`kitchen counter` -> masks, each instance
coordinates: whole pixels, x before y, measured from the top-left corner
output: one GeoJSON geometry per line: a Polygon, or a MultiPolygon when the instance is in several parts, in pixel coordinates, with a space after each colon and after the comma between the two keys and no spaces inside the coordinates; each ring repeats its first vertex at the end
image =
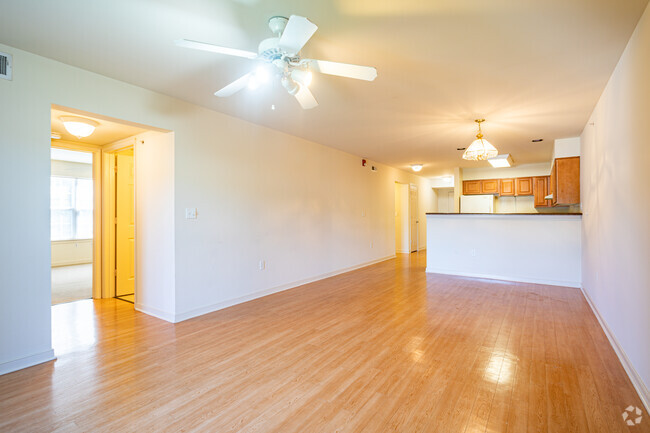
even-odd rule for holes
{"type": "Polygon", "coordinates": [[[481,214],[427,213],[427,272],[474,277],[573,287],[581,287],[581,214],[554,213],[550,214],[481,214]]]}
{"type": "Polygon", "coordinates": [[[552,215],[571,216],[575,215],[580,217],[583,213],[565,213],[555,212],[533,213],[437,213],[433,212],[431,213],[426,213],[426,215],[491,215],[506,216],[510,215],[521,216],[534,216],[543,215],[541,216],[552,215]]]}

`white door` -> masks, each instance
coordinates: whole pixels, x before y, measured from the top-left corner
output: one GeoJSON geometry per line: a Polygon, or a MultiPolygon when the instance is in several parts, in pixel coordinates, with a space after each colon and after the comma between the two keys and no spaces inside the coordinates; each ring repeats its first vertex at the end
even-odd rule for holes
{"type": "Polygon", "coordinates": [[[411,184],[409,190],[409,214],[410,236],[410,252],[418,251],[419,226],[418,213],[418,191],[416,185],[411,184]]]}
{"type": "Polygon", "coordinates": [[[134,164],[133,149],[117,153],[116,158],[116,223],[116,296],[134,295],[134,181],[134,164]]]}

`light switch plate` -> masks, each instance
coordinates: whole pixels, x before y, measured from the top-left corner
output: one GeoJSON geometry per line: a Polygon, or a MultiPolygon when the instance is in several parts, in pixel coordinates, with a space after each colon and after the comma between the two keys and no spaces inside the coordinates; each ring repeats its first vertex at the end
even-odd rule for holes
{"type": "Polygon", "coordinates": [[[185,219],[197,219],[197,208],[186,208],[185,211],[185,219]]]}

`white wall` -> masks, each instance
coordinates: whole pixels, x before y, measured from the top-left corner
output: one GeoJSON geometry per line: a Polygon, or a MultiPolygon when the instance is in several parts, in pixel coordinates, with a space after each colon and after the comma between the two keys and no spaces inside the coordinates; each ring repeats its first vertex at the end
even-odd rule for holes
{"type": "Polygon", "coordinates": [[[575,287],[580,287],[581,275],[581,217],[576,215],[488,215],[453,214],[449,215],[427,215],[427,228],[429,235],[427,242],[427,272],[488,278],[575,287]]]}
{"type": "Polygon", "coordinates": [[[396,183],[395,186],[395,251],[398,253],[410,253],[410,235],[409,226],[410,222],[409,213],[409,185],[396,183]]]}
{"type": "MultiPolygon", "coordinates": [[[[50,109],[53,104],[174,131],[173,168],[164,181],[173,180],[173,228],[164,233],[166,245],[174,244],[174,294],[166,294],[163,303],[167,319],[180,320],[350,268],[393,256],[394,252],[394,182],[417,183],[420,193],[420,221],[425,221],[425,213],[435,208],[435,196],[427,180],[413,174],[375,163],[377,173],[361,165],[361,158],[333,149],[38,56],[0,44],[0,50],[14,55],[14,81],[0,80],[0,100],[14,108],[1,116],[0,143],[4,157],[11,161],[0,177],[0,187],[6,204],[22,212],[0,212],[0,226],[12,228],[0,234],[0,291],[0,372],[51,357],[50,308],[49,182],[50,168],[50,109]],[[198,207],[198,220],[184,220],[185,208],[198,207]],[[257,271],[258,260],[266,260],[267,270],[257,271]]],[[[425,244],[426,230],[422,227],[420,243],[425,244]]]]}
{"type": "Polygon", "coordinates": [[[437,188],[435,189],[437,196],[437,204],[438,204],[436,212],[445,213],[454,213],[454,199],[453,201],[454,188],[437,188]],[[450,199],[449,194],[452,194],[450,199]]]}
{"type": "Polygon", "coordinates": [[[553,156],[553,161],[557,158],[562,158],[580,156],[581,141],[580,137],[572,137],[570,138],[558,139],[554,141],[553,156]]]}
{"type": "Polygon", "coordinates": [[[135,222],[136,226],[135,247],[135,271],[136,277],[135,308],[139,310],[169,321],[174,321],[176,308],[175,272],[174,205],[174,133],[148,132],[135,137],[134,155],[135,169],[135,222]]]}
{"type": "Polygon", "coordinates": [[[92,263],[93,253],[93,239],[82,239],[80,240],[75,240],[55,241],[51,242],[51,263],[52,267],[92,263]]]}
{"type": "Polygon", "coordinates": [[[462,168],[462,180],[490,179],[511,178],[537,176],[546,176],[550,175],[551,166],[551,162],[545,162],[547,163],[525,164],[516,165],[512,167],[500,168],[487,167],[467,168],[462,168]]]}
{"type": "Polygon", "coordinates": [[[648,143],[648,119],[650,109],[650,9],[646,9],[591,117],[582,134],[581,189],[583,215],[583,282],[584,290],[598,313],[646,406],[650,403],[650,279],[650,169],[650,147],[648,143]]]}

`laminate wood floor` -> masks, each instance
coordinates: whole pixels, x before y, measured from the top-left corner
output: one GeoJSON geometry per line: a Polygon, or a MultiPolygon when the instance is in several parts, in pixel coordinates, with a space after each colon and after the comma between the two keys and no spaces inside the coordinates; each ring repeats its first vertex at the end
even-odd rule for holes
{"type": "Polygon", "coordinates": [[[0,430],[15,432],[140,432],[191,431],[214,432],[524,432],[650,432],[650,419],[644,409],[641,424],[628,428],[621,416],[627,406],[643,406],[587,303],[577,289],[424,274],[425,256],[421,253],[408,255],[173,325],[133,310],[133,305],[117,300],[83,301],[53,306],[54,345],[58,360],[0,377],[0,430]]]}

